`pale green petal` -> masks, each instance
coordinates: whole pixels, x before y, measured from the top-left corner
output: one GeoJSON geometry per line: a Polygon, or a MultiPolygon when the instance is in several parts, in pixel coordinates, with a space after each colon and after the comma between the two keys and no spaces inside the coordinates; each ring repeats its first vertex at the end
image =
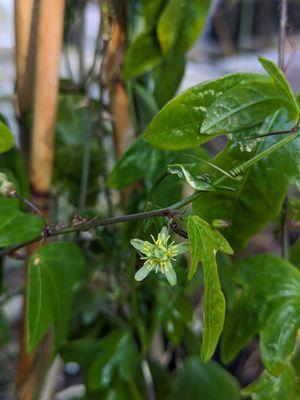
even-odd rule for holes
{"type": "Polygon", "coordinates": [[[144,241],[143,241],[139,239],[132,239],[130,242],[133,247],[137,250],[141,252],[143,252],[144,245],[144,241]]]}
{"type": "Polygon", "coordinates": [[[175,286],[177,283],[177,277],[175,272],[170,262],[169,261],[168,269],[164,271],[164,272],[169,283],[173,286],[175,286]]]}
{"type": "Polygon", "coordinates": [[[144,254],[148,255],[148,253],[154,251],[155,247],[156,246],[147,241],[145,241],[138,239],[132,239],[130,242],[133,247],[144,254]]]}
{"type": "Polygon", "coordinates": [[[169,237],[169,233],[167,228],[168,227],[164,226],[159,234],[160,237],[162,241],[166,242],[167,241],[169,237]]]}
{"type": "Polygon", "coordinates": [[[189,246],[188,243],[183,242],[176,245],[177,251],[178,256],[179,254],[183,254],[187,251],[189,250],[189,246]]]}
{"type": "Polygon", "coordinates": [[[148,268],[146,264],[144,264],[143,267],[138,270],[135,275],[135,279],[138,281],[141,281],[145,279],[150,272],[152,270],[148,268]]]}

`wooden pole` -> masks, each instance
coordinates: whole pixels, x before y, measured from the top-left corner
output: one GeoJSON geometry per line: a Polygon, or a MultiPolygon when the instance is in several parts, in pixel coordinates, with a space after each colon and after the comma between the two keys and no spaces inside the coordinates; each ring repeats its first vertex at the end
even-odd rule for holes
{"type": "MultiPolygon", "coordinates": [[[[35,198],[35,202],[46,217],[49,206],[54,148],[54,133],[59,83],[59,69],[61,53],[65,0],[39,0],[38,8],[34,8],[32,15],[36,14],[35,22],[36,26],[36,49],[35,56],[31,60],[35,65],[33,92],[33,118],[29,163],[31,190],[35,198]]],[[[21,341],[21,350],[18,383],[18,399],[23,400],[32,400],[38,398],[47,369],[51,361],[52,334],[48,335],[42,342],[37,350],[29,354],[27,348],[27,303],[24,307],[24,318],[21,341]]],[[[22,91],[22,75],[24,80],[23,87],[26,87],[28,76],[22,74],[23,65],[20,61],[20,75],[21,79],[17,87],[22,91]]],[[[28,249],[29,254],[35,251],[37,246],[28,249]]],[[[25,292],[28,287],[28,281],[26,276],[25,281],[25,292]]],[[[29,51],[31,44],[27,42],[29,51]]],[[[29,59],[28,53],[25,58],[29,59]]]]}
{"type": "Polygon", "coordinates": [[[16,58],[16,67],[18,104],[20,113],[30,110],[29,109],[32,105],[32,94],[34,71],[34,43],[33,39],[34,37],[33,26],[34,12],[36,4],[36,0],[15,0],[15,36],[16,58]]]}
{"type": "Polygon", "coordinates": [[[36,73],[34,95],[34,110],[32,134],[31,142],[30,169],[30,180],[34,194],[38,193],[47,194],[51,186],[54,139],[54,131],[59,83],[59,68],[61,52],[65,0],[41,0],[39,15],[38,38],[38,44],[36,64],[36,73]]]}
{"type": "Polygon", "coordinates": [[[101,80],[103,85],[109,89],[110,97],[110,109],[114,124],[114,139],[117,158],[119,158],[128,147],[134,138],[131,120],[129,100],[122,77],[122,70],[126,47],[126,8],[125,1],[121,1],[115,21],[112,28],[112,33],[104,56],[101,80]]]}

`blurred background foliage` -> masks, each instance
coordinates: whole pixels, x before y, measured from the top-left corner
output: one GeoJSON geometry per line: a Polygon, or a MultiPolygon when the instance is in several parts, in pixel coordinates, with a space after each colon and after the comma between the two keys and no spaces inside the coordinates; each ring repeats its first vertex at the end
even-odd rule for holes
{"type": "MultiPolygon", "coordinates": [[[[204,80],[211,79],[235,70],[255,72],[258,68],[253,55],[259,52],[276,59],[279,1],[223,0],[146,0],[110,1],[66,0],[59,100],[55,131],[56,135],[53,174],[53,200],[51,204],[51,222],[68,220],[77,212],[84,216],[113,216],[121,212],[130,213],[166,206],[179,200],[191,190],[174,176],[169,176],[149,200],[150,190],[160,173],[170,163],[189,162],[194,155],[208,159],[217,153],[224,143],[222,138],[201,148],[177,152],[159,151],[147,143],[141,135],[152,118],[178,91],[204,80]],[[117,25],[119,31],[116,37],[113,28],[117,25]]],[[[129,399],[174,399],[233,400],[241,398],[240,390],[258,378],[263,369],[255,336],[230,365],[222,362],[218,349],[213,361],[203,365],[200,360],[201,316],[203,305],[203,279],[199,271],[193,281],[186,281],[187,260],[181,256],[176,266],[179,285],[172,289],[159,275],[152,275],[141,285],[134,280],[137,263],[135,254],[128,244],[132,237],[148,238],[158,233],[163,225],[162,219],[118,226],[98,228],[93,232],[78,234],[73,237],[83,250],[87,266],[81,280],[77,285],[71,310],[68,338],[60,347],[58,385],[55,399],[129,399]]],[[[23,284],[22,261],[7,259],[1,262],[0,362],[2,373],[0,379],[0,398],[6,400],[12,400],[17,366],[18,342],[23,284]]],[[[2,36],[0,53],[4,64],[0,71],[0,106],[18,140],[22,143],[22,133],[31,123],[30,111],[17,118],[12,106],[14,76],[9,38],[2,36]]],[[[244,396],[251,392],[254,399],[274,399],[288,400],[296,390],[292,383],[299,377],[290,366],[276,383],[268,376],[251,388],[243,390],[244,396]],[[265,386],[271,388],[264,397],[265,386]]],[[[298,1],[290,1],[289,38],[287,74],[294,89],[300,89],[298,77],[300,61],[295,49],[300,19],[300,5],[298,1]]],[[[9,170],[20,186],[23,196],[28,198],[29,186],[22,155],[17,148],[0,157],[1,169],[9,170]]],[[[234,303],[235,291],[229,257],[218,255],[218,266],[228,309],[234,303]]],[[[253,240],[245,252],[279,251],[278,241],[270,229],[253,240]]],[[[296,233],[292,235],[291,259],[296,266],[300,266],[300,245],[296,233]]],[[[13,2],[6,1],[1,21],[9,18],[13,2]]],[[[300,206],[295,198],[290,211],[296,220],[300,206]]],[[[299,373],[298,356],[292,361],[299,373]]]]}

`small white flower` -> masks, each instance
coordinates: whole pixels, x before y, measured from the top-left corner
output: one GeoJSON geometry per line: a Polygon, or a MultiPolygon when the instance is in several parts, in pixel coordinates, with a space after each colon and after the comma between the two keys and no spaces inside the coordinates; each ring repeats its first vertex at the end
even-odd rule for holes
{"type": "Polygon", "coordinates": [[[147,241],[143,241],[139,239],[131,239],[131,245],[145,256],[140,257],[145,260],[143,267],[139,269],[135,275],[135,279],[138,281],[144,280],[153,269],[156,273],[160,271],[164,274],[171,285],[174,286],[177,282],[177,278],[171,262],[175,260],[178,255],[185,253],[188,249],[188,245],[185,243],[175,244],[175,241],[168,244],[169,236],[167,228],[163,227],[156,240],[151,234],[154,244],[147,241]]]}

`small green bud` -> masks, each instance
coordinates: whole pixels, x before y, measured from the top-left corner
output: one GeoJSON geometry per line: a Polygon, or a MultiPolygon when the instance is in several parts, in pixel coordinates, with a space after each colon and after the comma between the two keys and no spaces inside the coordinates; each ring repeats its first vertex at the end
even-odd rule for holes
{"type": "Polygon", "coordinates": [[[6,174],[2,172],[0,172],[0,194],[1,194],[7,197],[13,197],[16,193],[16,189],[13,183],[9,181],[9,180],[6,174]]]}
{"type": "Polygon", "coordinates": [[[216,219],[212,221],[212,227],[216,229],[224,229],[229,227],[229,222],[225,220],[221,219],[216,219]]]}

